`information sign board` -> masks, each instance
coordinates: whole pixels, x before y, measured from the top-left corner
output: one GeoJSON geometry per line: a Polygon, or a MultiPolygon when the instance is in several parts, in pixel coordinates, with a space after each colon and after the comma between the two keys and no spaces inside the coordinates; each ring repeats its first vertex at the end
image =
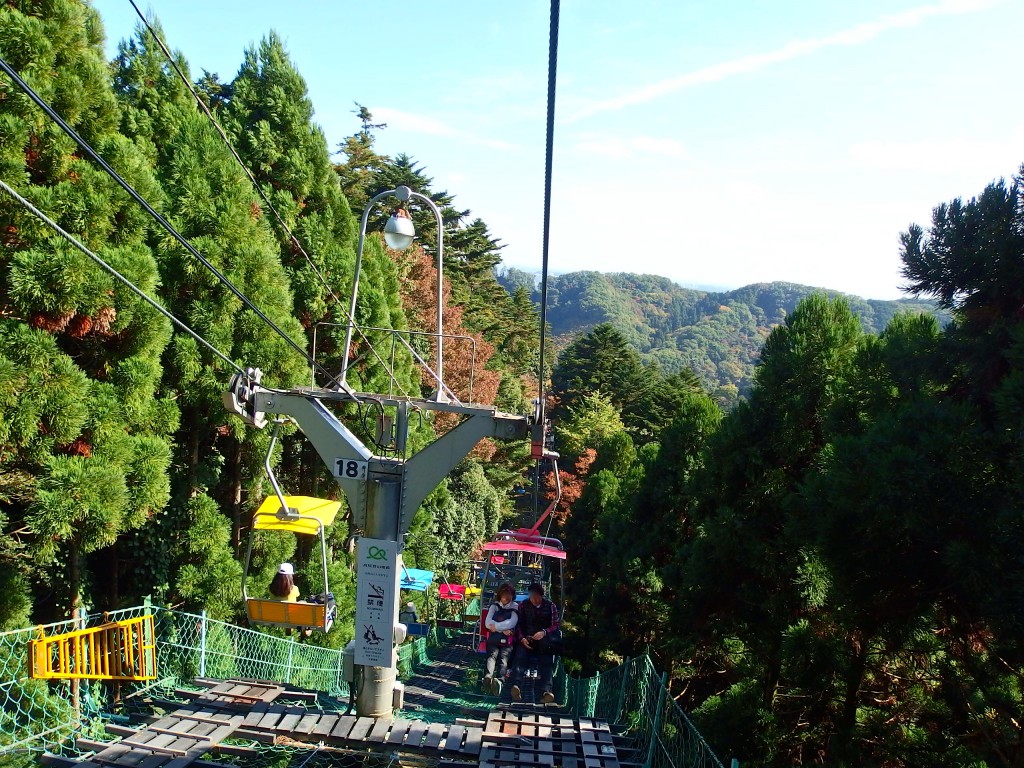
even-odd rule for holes
{"type": "Polygon", "coordinates": [[[393,629],[397,618],[398,591],[397,542],[360,537],[357,548],[357,588],[355,620],[355,664],[390,668],[392,664],[393,629]]]}

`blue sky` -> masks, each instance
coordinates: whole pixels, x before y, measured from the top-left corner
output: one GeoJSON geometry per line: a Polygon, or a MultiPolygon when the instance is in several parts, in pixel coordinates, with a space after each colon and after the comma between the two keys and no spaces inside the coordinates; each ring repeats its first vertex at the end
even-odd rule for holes
{"type": "MultiPolygon", "coordinates": [[[[992,180],[1014,174],[1024,159],[1024,103],[1019,94],[1019,31],[1024,28],[1024,2],[1013,0],[864,0],[858,3],[800,0],[562,1],[553,186],[551,268],[556,272],[589,269],[654,273],[687,285],[733,286],[782,279],[880,299],[900,296],[899,234],[912,222],[928,224],[933,206],[954,197],[974,197],[992,180]]],[[[542,1],[393,3],[238,0],[141,0],[140,7],[161,19],[169,45],[185,54],[195,75],[205,68],[228,80],[237,71],[244,48],[275,28],[307,81],[318,121],[332,146],[357,130],[353,101],[367,105],[387,128],[378,135],[378,151],[409,154],[505,242],[504,264],[534,271],[540,269],[548,19],[548,4],[542,1]]],[[[128,0],[93,0],[105,23],[110,54],[134,30],[135,16],[128,0]]]]}

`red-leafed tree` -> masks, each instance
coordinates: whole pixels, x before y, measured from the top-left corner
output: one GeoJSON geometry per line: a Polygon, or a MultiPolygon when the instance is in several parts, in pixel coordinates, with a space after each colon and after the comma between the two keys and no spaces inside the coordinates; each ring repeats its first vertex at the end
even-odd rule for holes
{"type": "MultiPolygon", "coordinates": [[[[561,497],[552,514],[558,524],[563,524],[570,516],[573,504],[579,500],[586,485],[586,478],[597,456],[597,451],[592,448],[587,448],[576,459],[573,464],[574,473],[560,467],[558,473],[561,485],[561,497]]],[[[545,493],[544,497],[549,502],[555,499],[557,494],[557,489],[553,472],[549,471],[544,478],[545,493]]]]}
{"type": "MultiPolygon", "coordinates": [[[[444,385],[461,400],[493,405],[498,392],[501,374],[487,367],[494,355],[494,346],[484,340],[481,334],[467,330],[463,324],[463,307],[449,304],[451,290],[447,281],[441,290],[444,306],[442,311],[444,340],[443,349],[444,385]]],[[[402,299],[412,330],[436,333],[437,303],[437,269],[433,257],[417,246],[405,252],[389,251],[399,268],[402,299]]],[[[412,343],[423,360],[436,370],[436,348],[434,339],[426,336],[413,337],[412,343]]],[[[440,433],[449,430],[458,422],[454,414],[436,413],[434,426],[440,433]]],[[[425,390],[436,391],[437,383],[434,377],[425,367],[421,365],[421,381],[425,390]]],[[[487,457],[495,451],[492,444],[487,457]]]]}

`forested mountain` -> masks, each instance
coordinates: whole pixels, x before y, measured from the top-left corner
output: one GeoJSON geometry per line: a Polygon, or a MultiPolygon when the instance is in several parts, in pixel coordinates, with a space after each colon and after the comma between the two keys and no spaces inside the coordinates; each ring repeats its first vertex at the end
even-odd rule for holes
{"type": "MultiPolygon", "coordinates": [[[[934,302],[905,299],[892,301],[860,299],[829,290],[782,282],[760,283],[725,292],[707,292],[685,288],[668,279],[652,275],[583,271],[550,276],[548,290],[548,320],[558,346],[601,323],[611,323],[640,354],[645,362],[656,363],[668,374],[691,369],[722,404],[734,403],[738,395],[749,395],[760,350],[772,328],[783,322],[804,297],[817,293],[832,297],[843,296],[867,333],[879,333],[899,311],[935,313],[943,325],[949,318],[934,302]]],[[[535,275],[513,268],[498,271],[499,281],[510,291],[529,290],[535,302],[540,301],[535,275]]]]}

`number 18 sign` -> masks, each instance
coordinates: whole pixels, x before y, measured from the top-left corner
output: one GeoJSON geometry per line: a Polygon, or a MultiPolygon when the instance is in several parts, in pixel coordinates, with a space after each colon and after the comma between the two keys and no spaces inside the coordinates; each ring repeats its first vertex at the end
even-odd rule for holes
{"type": "Polygon", "coordinates": [[[367,478],[368,468],[368,462],[364,460],[356,460],[339,457],[335,459],[333,470],[334,476],[341,479],[364,480],[367,478]]]}

